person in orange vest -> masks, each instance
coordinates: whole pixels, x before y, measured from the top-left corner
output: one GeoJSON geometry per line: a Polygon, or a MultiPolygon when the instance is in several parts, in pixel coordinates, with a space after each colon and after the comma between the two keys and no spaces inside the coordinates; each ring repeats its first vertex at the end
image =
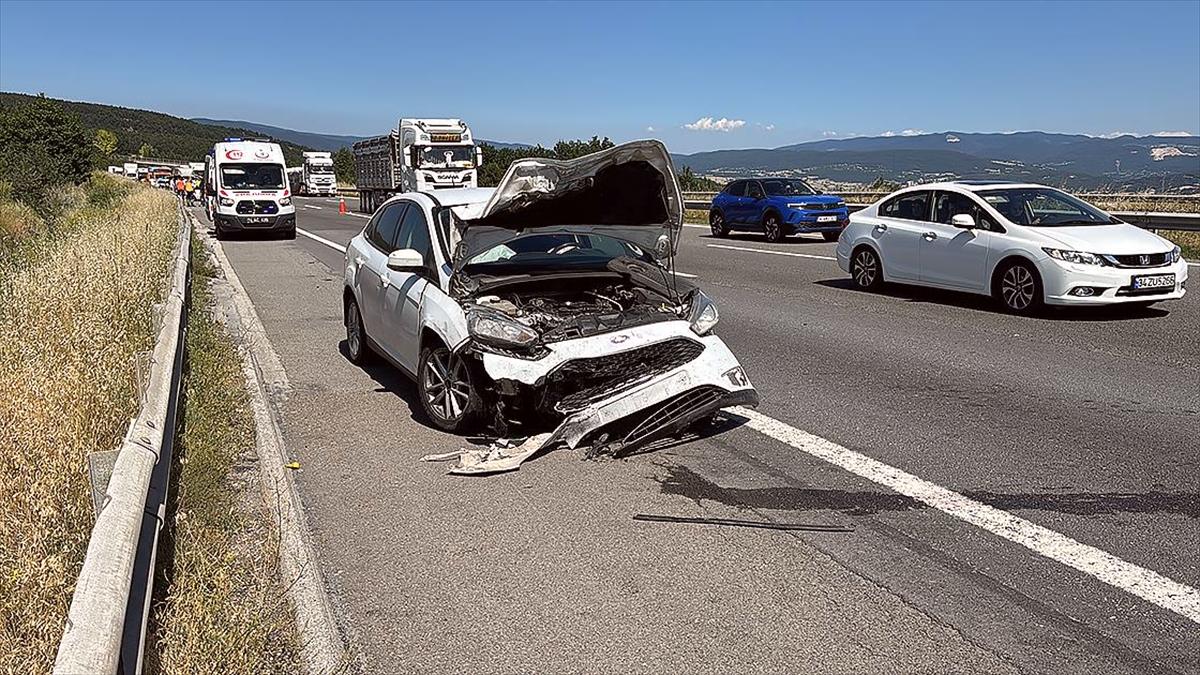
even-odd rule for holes
{"type": "Polygon", "coordinates": [[[177,196],[184,197],[184,179],[180,176],[176,177],[175,184],[175,189],[177,196]]]}

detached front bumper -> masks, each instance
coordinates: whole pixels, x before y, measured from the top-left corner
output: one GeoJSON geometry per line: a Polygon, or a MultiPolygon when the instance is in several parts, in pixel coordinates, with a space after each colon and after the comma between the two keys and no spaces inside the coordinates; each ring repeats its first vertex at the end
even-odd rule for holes
{"type": "MultiPolygon", "coordinates": [[[[511,383],[542,388],[562,367],[577,367],[578,362],[595,363],[607,357],[623,358],[629,363],[631,383],[589,398],[566,412],[563,420],[552,432],[507,452],[461,460],[452,473],[490,473],[515,469],[529,456],[559,444],[573,449],[585,444],[601,444],[624,451],[673,434],[720,409],[737,405],[757,405],[759,397],[740,364],[722,340],[714,335],[696,336],[686,321],[671,321],[547,345],[548,353],[540,359],[530,360],[485,352],[481,355],[485,373],[501,387],[511,383]],[[703,347],[694,359],[638,380],[637,356],[669,341],[681,339],[694,341],[703,347]]],[[[654,370],[655,363],[645,363],[646,371],[654,370]]]]}
{"type": "Polygon", "coordinates": [[[1047,258],[1039,264],[1047,304],[1080,306],[1146,302],[1177,299],[1183,297],[1186,292],[1185,286],[1188,279],[1188,263],[1182,259],[1172,264],[1154,268],[1124,268],[1070,263],[1047,258]],[[1176,278],[1173,286],[1144,289],[1136,289],[1132,287],[1134,277],[1163,275],[1172,274],[1176,278]],[[1080,295],[1080,289],[1089,289],[1090,295],[1080,295]]]}
{"type": "Polygon", "coordinates": [[[221,214],[214,214],[214,222],[221,229],[227,231],[287,231],[296,228],[296,218],[295,213],[287,213],[268,216],[239,215],[221,214]]]}

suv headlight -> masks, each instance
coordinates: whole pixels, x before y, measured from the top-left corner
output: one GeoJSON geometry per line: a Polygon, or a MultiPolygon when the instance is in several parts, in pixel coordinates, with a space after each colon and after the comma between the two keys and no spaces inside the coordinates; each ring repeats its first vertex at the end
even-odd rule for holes
{"type": "Polygon", "coordinates": [[[696,290],[693,296],[689,316],[690,327],[696,334],[703,335],[710,331],[719,321],[719,314],[715,303],[702,291],[696,290]]]}
{"type": "Polygon", "coordinates": [[[790,203],[786,206],[791,209],[803,210],[807,209],[809,205],[804,203],[790,203]]]}
{"type": "Polygon", "coordinates": [[[476,311],[468,314],[467,320],[469,333],[474,337],[486,342],[490,342],[522,347],[526,347],[534,342],[539,338],[539,334],[531,328],[497,313],[476,311]]]}
{"type": "Polygon", "coordinates": [[[280,206],[289,206],[292,200],[290,196],[286,196],[279,199],[278,202],[280,206]]]}
{"type": "Polygon", "coordinates": [[[1176,245],[1168,255],[1168,259],[1169,259],[1171,263],[1175,263],[1179,261],[1182,255],[1181,252],[1181,248],[1176,245]]]}
{"type": "Polygon", "coordinates": [[[221,206],[230,207],[234,206],[235,202],[233,199],[225,197],[220,197],[219,202],[221,206]]]}
{"type": "Polygon", "coordinates": [[[1050,257],[1067,262],[1079,264],[1104,265],[1105,261],[1098,255],[1092,253],[1069,250],[1063,250],[1043,247],[1043,249],[1050,257]]]}

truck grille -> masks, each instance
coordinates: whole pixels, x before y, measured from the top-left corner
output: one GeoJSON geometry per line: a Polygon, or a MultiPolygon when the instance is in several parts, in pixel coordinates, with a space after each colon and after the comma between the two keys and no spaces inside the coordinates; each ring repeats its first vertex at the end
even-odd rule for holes
{"type": "Polygon", "coordinates": [[[561,412],[573,411],[587,406],[590,402],[648,380],[681,366],[697,358],[704,350],[704,344],[688,338],[675,338],[632,350],[599,357],[576,359],[565,362],[547,376],[547,394],[557,399],[554,408],[561,412]]]}
{"type": "Polygon", "coordinates": [[[1102,257],[1112,264],[1117,267],[1139,268],[1152,267],[1158,267],[1168,264],[1169,253],[1156,253],[1154,254],[1120,255],[1106,255],[1102,257]]]}
{"type": "Polygon", "coordinates": [[[271,215],[278,212],[278,207],[275,201],[269,200],[242,200],[237,203],[236,208],[236,212],[241,215],[271,215]]]}

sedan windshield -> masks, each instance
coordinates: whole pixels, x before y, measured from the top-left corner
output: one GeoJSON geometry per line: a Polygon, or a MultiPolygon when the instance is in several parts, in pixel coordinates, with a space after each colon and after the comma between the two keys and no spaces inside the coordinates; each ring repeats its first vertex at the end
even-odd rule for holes
{"type": "Polygon", "coordinates": [[[1066,193],[1049,188],[1015,188],[980,191],[976,194],[1012,222],[1019,225],[1046,227],[1113,224],[1119,221],[1100,210],[1066,193]]]}
{"type": "Polygon", "coordinates": [[[276,164],[221,164],[220,169],[222,186],[229,189],[241,190],[246,189],[281,189],[285,187],[285,174],[283,166],[276,164]]]}
{"type": "Polygon", "coordinates": [[[778,196],[811,195],[818,194],[815,190],[802,180],[794,179],[765,179],[761,181],[767,195],[778,196]]]}
{"type": "Polygon", "coordinates": [[[633,244],[616,238],[597,234],[552,233],[521,236],[491,248],[473,257],[466,263],[464,270],[470,273],[510,274],[519,272],[570,270],[604,270],[612,259],[626,257],[652,263],[653,259],[646,251],[633,244]]]}
{"type": "Polygon", "coordinates": [[[474,146],[466,145],[459,146],[419,146],[418,151],[418,167],[439,167],[456,166],[464,163],[469,166],[474,162],[475,155],[474,146]]]}

